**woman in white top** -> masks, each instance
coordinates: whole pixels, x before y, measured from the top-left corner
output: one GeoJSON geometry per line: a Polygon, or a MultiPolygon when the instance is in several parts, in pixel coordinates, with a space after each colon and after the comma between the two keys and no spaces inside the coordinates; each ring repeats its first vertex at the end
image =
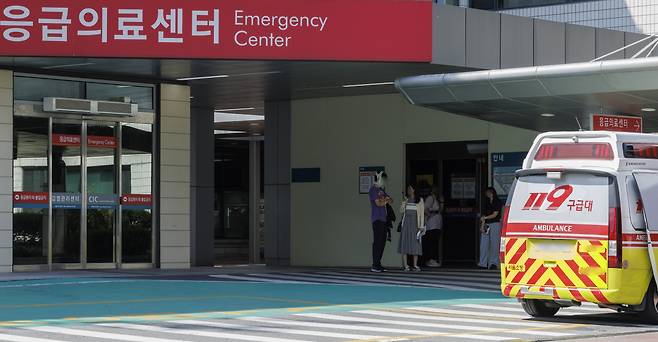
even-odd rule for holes
{"type": "Polygon", "coordinates": [[[402,254],[403,269],[410,272],[409,261],[409,256],[413,256],[413,270],[417,272],[421,270],[418,264],[418,258],[422,253],[422,236],[425,232],[424,211],[424,202],[422,198],[416,196],[415,189],[412,185],[407,186],[407,194],[401,206],[400,210],[403,214],[402,224],[398,249],[398,253],[402,254]]]}

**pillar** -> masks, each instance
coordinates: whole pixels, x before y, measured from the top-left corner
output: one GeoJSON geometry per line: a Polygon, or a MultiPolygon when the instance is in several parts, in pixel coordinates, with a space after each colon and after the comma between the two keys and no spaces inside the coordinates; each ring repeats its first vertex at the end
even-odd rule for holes
{"type": "Polygon", "coordinates": [[[13,186],[12,175],[13,145],[13,72],[4,70],[0,70],[0,272],[11,272],[13,263],[12,246],[13,242],[12,199],[13,186]]]}
{"type": "Polygon", "coordinates": [[[214,167],[215,149],[214,122],[214,109],[206,108],[192,108],[191,137],[191,237],[192,266],[214,266],[214,231],[215,225],[213,212],[215,200],[215,171],[214,167]]]}

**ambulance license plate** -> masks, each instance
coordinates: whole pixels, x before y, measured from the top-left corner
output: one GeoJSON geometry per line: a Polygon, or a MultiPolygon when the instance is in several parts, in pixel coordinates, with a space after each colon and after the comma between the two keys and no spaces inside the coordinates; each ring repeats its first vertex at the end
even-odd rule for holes
{"type": "Polygon", "coordinates": [[[509,271],[516,271],[525,272],[525,264],[507,264],[506,266],[506,270],[509,271]]]}

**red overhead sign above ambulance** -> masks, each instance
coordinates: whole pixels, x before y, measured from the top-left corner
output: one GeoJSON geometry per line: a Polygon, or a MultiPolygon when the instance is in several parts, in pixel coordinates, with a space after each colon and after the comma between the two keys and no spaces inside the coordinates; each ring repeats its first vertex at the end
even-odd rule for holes
{"type": "Polygon", "coordinates": [[[431,62],[431,1],[395,0],[196,0],[145,0],[141,1],[123,0],[83,1],[75,0],[0,0],[0,56],[66,56],[89,57],[160,58],[328,60],[412,62],[431,62]]]}
{"type": "Polygon", "coordinates": [[[593,131],[614,131],[618,132],[643,133],[643,122],[641,117],[611,115],[599,114],[593,114],[591,126],[593,131]]]}

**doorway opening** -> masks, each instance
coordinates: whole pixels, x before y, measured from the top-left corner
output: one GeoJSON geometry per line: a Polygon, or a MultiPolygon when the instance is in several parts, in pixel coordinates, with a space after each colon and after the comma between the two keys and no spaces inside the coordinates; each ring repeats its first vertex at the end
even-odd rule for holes
{"type": "Polygon", "coordinates": [[[443,265],[457,267],[473,267],[477,262],[479,243],[479,219],[478,215],[482,210],[484,191],[488,183],[488,145],[487,141],[471,141],[467,142],[446,142],[406,144],[406,180],[408,184],[416,184],[421,195],[428,195],[432,187],[436,187],[444,200],[443,227],[439,240],[439,260],[443,265]]]}

